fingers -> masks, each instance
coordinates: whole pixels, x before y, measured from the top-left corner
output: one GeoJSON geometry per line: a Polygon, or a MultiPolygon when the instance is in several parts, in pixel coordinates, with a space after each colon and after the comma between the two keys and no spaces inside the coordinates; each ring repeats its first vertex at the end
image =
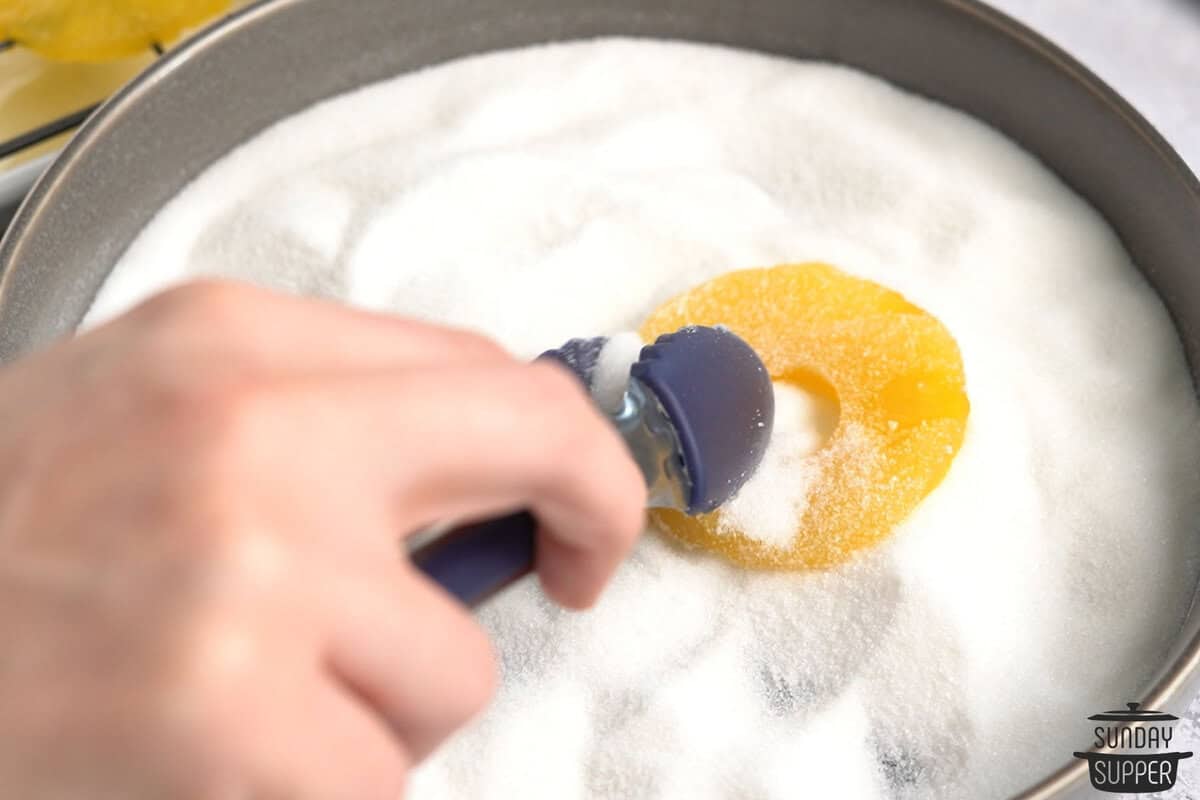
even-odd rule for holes
{"type": "Polygon", "coordinates": [[[339,370],[485,362],[507,362],[513,359],[491,340],[473,333],[389,315],[368,312],[330,301],[277,293],[247,284],[221,281],[203,281],[186,284],[155,296],[109,326],[152,346],[235,359],[235,366],[271,375],[306,374],[339,370]]]}
{"type": "MultiPolygon", "coordinates": [[[[279,431],[254,437],[261,441],[303,430],[304,455],[294,451],[288,457],[326,472],[308,475],[310,484],[356,481],[374,496],[388,501],[397,526],[406,531],[438,520],[480,518],[521,508],[529,508],[540,524],[537,570],[549,595],[572,608],[590,605],[643,528],[645,491],[642,476],[616,431],[597,412],[575,379],[555,365],[538,363],[530,365],[450,367],[368,375],[359,378],[305,383],[264,403],[258,416],[264,426],[276,426],[279,431]]],[[[298,486],[292,495],[303,497],[307,488],[298,486]]]]}
{"type": "Polygon", "coordinates": [[[495,659],[485,632],[463,608],[413,572],[407,564],[398,559],[355,571],[352,578],[332,578],[325,584],[330,628],[329,667],[335,678],[345,682],[352,692],[374,708],[404,743],[415,762],[421,760],[454,731],[482,710],[492,695],[496,679],[495,659]]]}

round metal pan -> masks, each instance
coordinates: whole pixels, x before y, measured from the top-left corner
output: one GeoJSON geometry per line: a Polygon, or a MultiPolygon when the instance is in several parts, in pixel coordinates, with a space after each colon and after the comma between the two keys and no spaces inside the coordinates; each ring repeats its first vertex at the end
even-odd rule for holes
{"type": "MultiPolygon", "coordinates": [[[[1200,184],[1151,126],[1102,82],[1057,48],[1007,17],[971,0],[606,0],[275,0],[251,6],[169,54],[104,106],[83,128],[27,198],[0,247],[0,362],[74,330],[115,261],[158,209],[211,162],[262,128],[323,98],[389,76],[474,53],[556,40],[616,35],[686,39],[852,65],[968,112],[995,126],[1037,155],[1105,215],[1170,309],[1196,379],[1200,342],[1200,184]]],[[[1192,698],[1200,676],[1200,616],[1193,610],[1169,660],[1144,698],[1148,706],[1178,710],[1192,698]]],[[[1026,791],[1025,798],[1066,798],[1090,793],[1085,764],[1063,753],[1064,768],[1026,791]]]]}

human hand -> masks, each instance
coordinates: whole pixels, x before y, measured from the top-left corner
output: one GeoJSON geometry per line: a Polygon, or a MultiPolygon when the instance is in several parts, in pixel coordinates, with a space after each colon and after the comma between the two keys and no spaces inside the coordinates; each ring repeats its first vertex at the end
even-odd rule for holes
{"type": "Polygon", "coordinates": [[[642,528],[645,489],[634,462],[573,377],[553,364],[523,364],[476,335],[230,284],[205,282],[166,292],[113,322],[0,370],[0,783],[7,795],[24,798],[398,798],[407,769],[485,705],[494,684],[494,663],[487,637],[465,610],[413,569],[399,553],[401,536],[438,520],[489,516],[529,507],[540,522],[537,571],[548,594],[568,607],[591,604],[642,528]]]}

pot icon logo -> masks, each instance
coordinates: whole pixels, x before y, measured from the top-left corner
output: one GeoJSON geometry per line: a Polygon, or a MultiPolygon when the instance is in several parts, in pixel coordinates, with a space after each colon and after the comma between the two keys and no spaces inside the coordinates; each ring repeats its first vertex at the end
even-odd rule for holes
{"type": "Polygon", "coordinates": [[[1140,703],[1127,703],[1127,709],[1102,712],[1088,717],[1097,723],[1093,729],[1093,749],[1087,752],[1075,752],[1074,757],[1088,760],[1091,784],[1097,791],[1113,793],[1142,793],[1167,791],[1174,786],[1178,776],[1179,762],[1192,756],[1192,751],[1169,751],[1178,717],[1164,712],[1140,708],[1140,703]]]}

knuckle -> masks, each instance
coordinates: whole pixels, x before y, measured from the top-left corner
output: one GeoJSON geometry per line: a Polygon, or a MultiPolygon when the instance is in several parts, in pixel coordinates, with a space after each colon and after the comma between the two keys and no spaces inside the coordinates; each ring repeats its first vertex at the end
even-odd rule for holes
{"type": "Polygon", "coordinates": [[[158,422],[166,445],[179,452],[181,463],[187,466],[189,477],[199,481],[199,488],[210,488],[213,481],[222,484],[241,471],[229,469],[254,453],[265,419],[259,408],[261,389],[249,383],[231,384],[208,388],[181,389],[162,393],[158,400],[159,407],[158,422]]]}
{"type": "Polygon", "coordinates": [[[511,358],[508,352],[496,341],[480,334],[469,331],[457,330],[449,333],[452,345],[457,349],[473,353],[491,360],[498,360],[511,358]]]}
{"type": "Polygon", "coordinates": [[[236,501],[224,501],[214,509],[207,524],[201,523],[196,532],[193,547],[196,569],[202,576],[199,582],[206,597],[230,595],[268,597],[285,584],[295,562],[285,540],[254,520],[252,511],[246,510],[236,501]]]}
{"type": "Polygon", "coordinates": [[[231,614],[220,614],[207,607],[195,611],[190,617],[177,620],[171,641],[163,643],[163,652],[158,659],[159,665],[144,684],[138,701],[149,706],[144,718],[167,736],[189,741],[189,749],[207,749],[210,756],[217,756],[213,749],[228,745],[228,729],[237,717],[237,706],[246,700],[256,678],[256,665],[263,658],[257,638],[246,624],[231,614]]]}
{"type": "Polygon", "coordinates": [[[143,323],[160,337],[189,339],[194,336],[221,332],[246,319],[252,308],[247,288],[234,282],[214,279],[202,279],[165,290],[147,301],[136,312],[143,323]]]}
{"type": "Polygon", "coordinates": [[[228,466],[236,466],[253,454],[258,453],[271,425],[271,414],[265,406],[270,404],[269,393],[265,386],[247,381],[228,384],[190,396],[180,408],[183,417],[179,422],[184,425],[192,424],[195,428],[195,444],[209,460],[200,462],[215,469],[217,475],[223,475],[228,466]]]}
{"type": "Polygon", "coordinates": [[[169,289],[147,300],[129,316],[139,330],[129,361],[131,369],[155,382],[188,386],[207,383],[212,377],[236,368],[246,360],[243,353],[254,328],[256,310],[247,288],[229,281],[201,280],[169,289]]]}
{"type": "MultiPolygon", "coordinates": [[[[100,368],[95,369],[99,402],[104,408],[145,423],[162,422],[185,430],[192,427],[191,418],[214,399],[212,392],[224,384],[261,378],[266,373],[256,355],[262,309],[248,288],[232,282],[205,280],[169,289],[149,299],[123,318],[119,330],[119,347],[110,348],[100,368]]],[[[201,417],[209,418],[213,415],[202,412],[201,417]]]]}
{"type": "Polygon", "coordinates": [[[241,684],[244,678],[253,672],[258,661],[258,639],[245,623],[241,622],[232,615],[209,612],[201,615],[187,626],[177,657],[175,677],[179,684],[197,694],[205,695],[216,694],[224,695],[228,687],[241,684]]]}
{"type": "Polygon", "coordinates": [[[587,400],[586,390],[577,376],[560,364],[545,359],[535,361],[527,367],[532,376],[532,383],[540,397],[551,403],[561,404],[576,408],[587,400]]]}
{"type": "Polygon", "coordinates": [[[249,500],[254,495],[249,489],[265,471],[263,461],[269,457],[270,416],[263,408],[263,392],[255,387],[229,385],[211,391],[179,397],[166,412],[162,424],[165,447],[175,454],[174,466],[167,480],[171,488],[171,507],[188,519],[176,521],[185,532],[190,531],[201,562],[215,569],[248,568],[252,572],[273,561],[265,535],[253,522],[249,500]]]}
{"type": "Polygon", "coordinates": [[[249,493],[244,487],[252,487],[255,466],[268,456],[256,448],[256,426],[260,425],[253,403],[245,399],[246,390],[231,386],[206,389],[168,384],[143,385],[135,390],[138,396],[122,414],[128,424],[135,426],[127,437],[127,445],[138,449],[146,466],[146,483],[137,490],[149,500],[137,513],[150,524],[169,526],[169,533],[186,542],[196,532],[227,521],[235,499],[249,493]]]}
{"type": "Polygon", "coordinates": [[[169,318],[175,317],[207,319],[212,315],[239,313],[247,304],[247,287],[232,281],[217,279],[198,279],[166,290],[148,302],[148,307],[169,318]]]}

